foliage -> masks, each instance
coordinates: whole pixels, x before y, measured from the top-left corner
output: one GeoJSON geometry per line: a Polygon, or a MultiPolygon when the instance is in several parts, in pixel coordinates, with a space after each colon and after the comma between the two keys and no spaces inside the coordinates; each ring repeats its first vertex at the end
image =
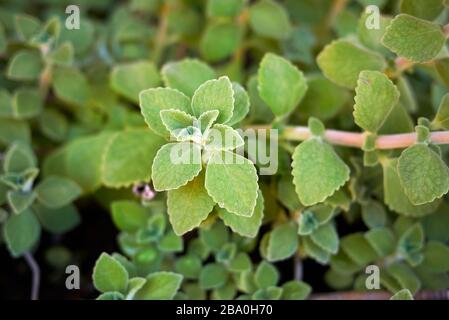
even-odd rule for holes
{"type": "Polygon", "coordinates": [[[155,299],[307,299],[311,293],[332,290],[366,291],[367,265],[379,266],[381,288],[390,292],[393,300],[409,300],[421,290],[436,290],[449,288],[449,177],[448,160],[449,98],[448,10],[446,1],[379,1],[381,16],[364,11],[369,1],[177,0],[81,1],[81,29],[69,30],[66,25],[65,2],[40,0],[30,5],[27,1],[4,1],[0,8],[0,203],[1,240],[14,259],[44,252],[50,262],[73,253],[61,245],[49,246],[40,238],[47,233],[59,235],[54,239],[70,239],[74,228],[87,228],[98,207],[110,212],[110,219],[118,231],[116,252],[102,252],[92,267],[92,283],[100,293],[97,299],[114,300],[155,299]],[[311,288],[308,272],[325,280],[327,287],[311,288]],[[264,174],[266,159],[275,162],[275,172],[264,174]],[[325,266],[325,272],[315,271],[316,263],[325,266]],[[368,27],[378,20],[378,28],[368,27]],[[305,266],[305,277],[298,271],[305,266]]]}

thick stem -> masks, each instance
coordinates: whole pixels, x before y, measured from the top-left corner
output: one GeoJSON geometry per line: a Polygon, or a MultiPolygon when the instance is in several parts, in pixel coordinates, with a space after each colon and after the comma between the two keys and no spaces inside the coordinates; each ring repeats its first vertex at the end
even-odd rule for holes
{"type": "MultiPolygon", "coordinates": [[[[362,148],[365,140],[365,133],[359,133],[340,131],[330,129],[325,131],[324,136],[324,140],[331,144],[358,148],[362,148]]],[[[416,133],[409,133],[405,134],[379,135],[376,141],[376,149],[380,150],[399,149],[406,148],[414,144],[417,140],[416,133]]],[[[287,140],[296,141],[301,141],[306,140],[311,137],[310,130],[306,127],[297,126],[299,127],[285,127],[283,134],[283,138],[287,140]]],[[[439,132],[432,132],[430,136],[430,141],[434,144],[449,144],[449,131],[441,131],[439,132]]]]}
{"type": "MultiPolygon", "coordinates": [[[[392,295],[391,293],[383,291],[368,291],[366,292],[342,292],[319,294],[315,294],[311,295],[310,299],[313,300],[389,300],[392,295]]],[[[422,291],[415,294],[414,297],[415,300],[449,300],[449,290],[443,290],[441,291],[422,291]]]]}
{"type": "Polygon", "coordinates": [[[39,298],[40,275],[40,270],[39,266],[32,255],[28,252],[24,253],[24,258],[29,266],[32,273],[32,283],[31,296],[31,300],[38,300],[39,298]]]}

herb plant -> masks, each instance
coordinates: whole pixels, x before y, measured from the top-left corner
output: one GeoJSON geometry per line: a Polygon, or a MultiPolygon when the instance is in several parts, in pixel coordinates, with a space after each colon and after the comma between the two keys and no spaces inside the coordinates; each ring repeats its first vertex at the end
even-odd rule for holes
{"type": "Polygon", "coordinates": [[[77,10],[66,14],[67,1],[33,1],[4,1],[0,8],[0,208],[1,240],[12,258],[24,257],[33,270],[32,298],[37,298],[39,291],[47,293],[45,279],[39,289],[39,266],[54,273],[62,287],[66,265],[84,266],[80,293],[71,297],[121,300],[146,299],[254,299],[365,298],[367,293],[386,299],[439,298],[439,291],[449,289],[449,171],[448,167],[449,121],[449,53],[445,44],[449,34],[447,0],[418,0],[179,0],[79,1],[79,28],[71,26],[77,10]],[[94,260],[78,252],[79,234],[94,229],[96,238],[110,246],[90,249],[94,260]],[[104,229],[93,224],[96,215],[106,221],[104,229]]]}

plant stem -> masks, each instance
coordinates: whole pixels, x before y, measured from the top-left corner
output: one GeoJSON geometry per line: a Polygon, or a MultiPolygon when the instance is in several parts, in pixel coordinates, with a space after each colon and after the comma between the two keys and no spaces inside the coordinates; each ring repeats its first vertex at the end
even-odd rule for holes
{"type": "MultiPolygon", "coordinates": [[[[331,144],[350,147],[361,148],[364,143],[366,134],[328,129],[324,134],[324,140],[331,144]]],[[[381,135],[377,137],[376,144],[376,149],[380,150],[399,149],[406,148],[414,144],[417,140],[416,132],[403,134],[381,135]]],[[[306,140],[312,136],[309,129],[306,127],[296,126],[298,127],[286,127],[283,132],[282,137],[287,140],[296,141],[301,141],[306,140]]],[[[438,132],[432,132],[430,136],[430,141],[434,144],[449,144],[449,131],[440,131],[438,132]]],[[[255,128],[261,129],[261,126],[255,128]]]]}
{"type": "MultiPolygon", "coordinates": [[[[379,291],[357,292],[338,292],[334,293],[314,294],[308,299],[315,300],[389,300],[392,295],[391,293],[384,291],[379,291]]],[[[420,291],[414,295],[414,299],[419,300],[449,300],[449,290],[442,290],[440,291],[420,291]]]]}
{"type": "Polygon", "coordinates": [[[35,260],[33,256],[33,255],[28,252],[24,253],[24,258],[30,268],[30,269],[32,273],[32,283],[31,296],[31,300],[38,300],[39,298],[40,275],[40,270],[39,266],[35,260]]]}

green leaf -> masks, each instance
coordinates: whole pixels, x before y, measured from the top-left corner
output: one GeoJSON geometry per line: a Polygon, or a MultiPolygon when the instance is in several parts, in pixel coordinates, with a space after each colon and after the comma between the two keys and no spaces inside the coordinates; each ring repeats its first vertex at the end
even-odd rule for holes
{"type": "Polygon", "coordinates": [[[400,236],[398,244],[398,249],[399,253],[406,257],[412,256],[423,248],[424,240],[424,233],[422,225],[420,223],[416,223],[411,226],[400,236]]]}
{"type": "Polygon", "coordinates": [[[153,273],[147,276],[145,285],[136,293],[136,298],[142,300],[168,300],[172,299],[178,291],[180,287],[183,278],[182,275],[171,272],[162,271],[153,273]]]}
{"type": "Polygon", "coordinates": [[[252,263],[250,258],[247,253],[241,252],[240,251],[230,262],[228,268],[229,271],[234,272],[242,272],[253,269],[252,268],[252,263]]]}
{"type": "Polygon", "coordinates": [[[299,200],[298,196],[296,193],[294,184],[293,184],[291,175],[284,175],[279,179],[277,188],[278,192],[278,198],[281,203],[291,211],[297,211],[301,209],[302,205],[299,200]]]}
{"type": "Polygon", "coordinates": [[[305,117],[309,117],[313,116],[322,120],[326,120],[332,118],[338,114],[338,113],[349,99],[349,95],[347,91],[338,86],[321,75],[313,75],[308,77],[307,82],[308,89],[303,99],[300,104],[298,109],[305,117]]]}
{"type": "Polygon", "coordinates": [[[164,65],[161,72],[163,80],[166,86],[180,91],[189,97],[192,97],[194,93],[200,85],[209,80],[216,78],[216,74],[214,70],[210,68],[207,64],[195,59],[185,59],[178,62],[169,63],[164,65]]]}
{"type": "Polygon", "coordinates": [[[130,129],[117,133],[109,142],[103,156],[102,175],[103,181],[105,185],[116,188],[120,187],[129,186],[134,183],[145,181],[149,181],[152,173],[151,164],[156,155],[158,150],[163,143],[162,139],[147,129],[139,129],[130,129]]]}
{"type": "Polygon", "coordinates": [[[362,71],[359,76],[355,99],[354,112],[354,118],[357,125],[367,131],[376,132],[380,129],[395,106],[398,102],[399,98],[399,92],[393,83],[384,74],[377,71],[362,71]]]}
{"type": "Polygon", "coordinates": [[[125,300],[125,296],[122,293],[118,292],[107,292],[100,294],[96,299],[96,300],[100,300],[113,301],[125,300]]]}
{"type": "Polygon", "coordinates": [[[139,99],[139,93],[143,90],[154,87],[156,87],[161,83],[161,79],[156,67],[153,63],[145,61],[137,61],[130,63],[115,65],[110,74],[110,84],[112,89],[133,102],[138,103],[139,99]]]}
{"type": "Polygon", "coordinates": [[[393,254],[396,245],[396,241],[395,237],[393,233],[390,229],[382,227],[378,227],[371,230],[366,233],[365,232],[365,236],[371,246],[376,251],[378,255],[384,257],[393,254]]]}
{"type": "Polygon", "coordinates": [[[245,90],[239,83],[233,82],[232,87],[234,94],[234,105],[233,114],[231,118],[225,123],[231,126],[236,124],[243,120],[249,112],[250,106],[249,96],[245,90]]]}
{"type": "Polygon", "coordinates": [[[219,216],[223,221],[225,225],[231,228],[233,232],[237,233],[245,237],[252,238],[256,237],[263,220],[264,212],[264,201],[263,196],[261,191],[259,190],[255,208],[253,213],[251,217],[240,216],[230,212],[223,208],[219,208],[218,211],[219,216]]]}
{"type": "Polygon", "coordinates": [[[444,0],[428,0],[424,2],[419,0],[401,0],[400,9],[401,13],[405,13],[413,16],[427,20],[433,20],[439,16],[444,9],[444,0]]]}
{"type": "Polygon", "coordinates": [[[282,285],[283,292],[281,298],[285,300],[305,300],[310,294],[313,288],[306,283],[301,281],[292,280],[287,282],[282,285]]]}
{"type": "Polygon", "coordinates": [[[70,205],[63,207],[55,209],[48,208],[40,204],[36,204],[33,209],[37,216],[44,229],[50,232],[57,234],[62,234],[67,232],[75,228],[81,222],[81,218],[76,207],[74,205],[70,205]]]}
{"type": "Polygon", "coordinates": [[[34,50],[22,50],[17,53],[10,59],[9,64],[7,68],[7,74],[8,78],[16,80],[34,80],[39,78],[40,74],[43,69],[43,63],[40,55],[38,51],[34,50]]]}
{"type": "Polygon", "coordinates": [[[200,127],[201,131],[201,133],[204,133],[211,128],[213,124],[217,119],[219,114],[219,110],[211,110],[205,112],[198,117],[198,127],[200,127]]]}
{"type": "MultiPolygon", "coordinates": [[[[203,245],[210,250],[214,252],[218,251],[227,243],[229,239],[229,235],[228,230],[222,223],[215,223],[211,226],[205,226],[205,228],[200,229],[200,239],[203,245]]],[[[203,253],[196,253],[204,258],[203,253]]]]}
{"type": "Polygon", "coordinates": [[[329,222],[319,227],[311,234],[311,238],[319,247],[332,254],[336,254],[338,250],[339,242],[337,231],[333,223],[329,222]]]}
{"type": "Polygon", "coordinates": [[[410,291],[411,290],[406,289],[402,289],[394,294],[390,299],[391,300],[413,300],[413,296],[410,291]]]}
{"type": "Polygon", "coordinates": [[[35,192],[33,191],[29,191],[25,192],[21,191],[9,191],[7,194],[7,198],[9,206],[10,206],[14,213],[18,214],[25,210],[26,209],[33,203],[37,196],[35,192]]]}
{"type": "Polygon", "coordinates": [[[34,89],[28,89],[22,88],[24,89],[19,89],[15,91],[12,102],[13,113],[16,118],[20,119],[24,119],[31,118],[37,115],[41,112],[43,107],[43,103],[42,98],[38,91],[34,89]]]}
{"type": "Polygon", "coordinates": [[[210,151],[218,151],[222,150],[227,151],[231,151],[238,148],[243,146],[244,142],[242,138],[238,132],[231,127],[226,125],[219,124],[215,124],[208,132],[207,134],[205,148],[210,151]]]}
{"type": "Polygon", "coordinates": [[[7,47],[8,43],[7,44],[7,39],[5,34],[5,30],[4,29],[3,24],[0,24],[0,54],[3,54],[5,51],[7,47]]]}
{"type": "Polygon", "coordinates": [[[187,143],[169,143],[161,147],[155,156],[152,167],[152,177],[154,188],[158,191],[172,190],[183,186],[194,179],[200,172],[202,168],[201,155],[201,147],[197,144],[185,142],[187,143]]]}
{"type": "Polygon", "coordinates": [[[405,14],[401,14],[396,16],[388,27],[382,39],[382,44],[399,56],[415,62],[425,62],[434,59],[439,53],[443,47],[445,42],[445,37],[441,27],[437,24],[430,22],[405,14]]]}
{"type": "Polygon", "coordinates": [[[291,26],[288,15],[283,6],[271,0],[261,0],[251,6],[249,10],[249,22],[251,27],[258,35],[270,38],[281,40],[287,39],[291,32],[291,26]]]}
{"type": "Polygon", "coordinates": [[[419,279],[415,274],[409,265],[402,262],[398,262],[391,264],[387,267],[387,271],[389,275],[393,277],[400,285],[403,289],[409,289],[412,293],[416,293],[421,287],[421,283],[419,279]]]}
{"type": "Polygon", "coordinates": [[[385,33],[387,26],[391,23],[392,18],[380,15],[379,28],[367,28],[367,22],[368,24],[373,20],[373,15],[370,13],[364,13],[359,20],[358,25],[357,32],[358,38],[363,45],[368,48],[374,50],[378,51],[385,54],[389,51],[382,45],[381,40],[385,33]]]}
{"type": "Polygon", "coordinates": [[[19,14],[15,16],[14,22],[15,28],[18,34],[20,39],[26,41],[30,40],[33,36],[37,34],[41,28],[41,24],[39,20],[36,18],[32,16],[24,14],[19,14]]]}
{"type": "Polygon", "coordinates": [[[67,118],[60,112],[55,109],[45,108],[38,118],[39,124],[40,129],[43,135],[53,141],[58,142],[63,141],[66,137],[69,129],[68,124],[67,118]]]}
{"type": "Polygon", "coordinates": [[[252,217],[256,203],[258,186],[257,182],[258,178],[256,170],[252,162],[242,156],[226,151],[213,153],[206,167],[206,179],[205,186],[209,194],[220,207],[238,215],[246,217],[252,217]]]}
{"type": "Polygon", "coordinates": [[[53,69],[53,76],[52,81],[53,89],[57,97],[66,103],[77,106],[83,106],[86,104],[90,94],[89,89],[89,85],[87,79],[81,71],[74,67],[64,67],[60,66],[53,69]]]}
{"type": "MultiPolygon", "coordinates": [[[[62,154],[63,160],[66,167],[66,172],[69,177],[83,188],[83,191],[90,192],[98,188],[102,183],[102,174],[103,158],[106,154],[106,150],[109,145],[111,140],[115,137],[115,133],[103,133],[98,135],[76,139],[68,145],[62,154]],[[78,165],[82,162],[82,166],[78,165]]],[[[123,158],[121,154],[119,158],[123,158]]],[[[150,168],[149,164],[146,168],[150,168]]],[[[143,140],[140,138],[139,142],[143,140]]]]}
{"type": "Polygon", "coordinates": [[[199,48],[202,56],[206,60],[213,62],[217,62],[226,58],[233,54],[240,44],[242,37],[242,31],[238,24],[226,21],[213,21],[207,25],[201,39],[199,48]]]}
{"type": "Polygon", "coordinates": [[[358,78],[361,71],[367,70],[378,71],[383,71],[386,67],[386,63],[382,56],[376,53],[363,48],[347,40],[336,40],[325,47],[317,57],[317,62],[324,75],[330,80],[341,86],[352,89],[356,87],[358,78]]]}
{"type": "Polygon", "coordinates": [[[30,128],[27,122],[19,120],[5,119],[0,119],[0,145],[6,146],[13,142],[20,141],[25,143],[29,143],[31,139],[31,135],[30,128]]]}
{"type": "Polygon", "coordinates": [[[449,94],[445,94],[447,95],[444,95],[439,106],[438,111],[432,123],[432,125],[439,129],[449,129],[449,94]]]}
{"type": "Polygon", "coordinates": [[[50,208],[59,208],[65,206],[69,204],[81,195],[81,191],[80,187],[76,183],[69,179],[59,176],[48,176],[42,181],[38,184],[35,190],[37,194],[37,198],[41,203],[50,208]]]}
{"type": "Polygon", "coordinates": [[[277,261],[284,260],[292,256],[296,252],[298,245],[297,228],[295,224],[291,223],[288,223],[277,226],[271,231],[268,242],[267,255],[267,259],[270,261],[277,261]]]}
{"type": "Polygon", "coordinates": [[[175,268],[176,272],[181,274],[187,279],[196,279],[198,278],[201,271],[202,266],[202,262],[200,258],[193,254],[191,254],[183,256],[176,260],[175,264],[175,268]]]}
{"type": "Polygon", "coordinates": [[[199,283],[201,288],[206,289],[211,289],[218,288],[225,284],[228,277],[227,271],[225,267],[221,264],[215,263],[208,263],[202,270],[200,274],[199,283]]]}
{"type": "Polygon", "coordinates": [[[382,227],[386,224],[387,214],[385,209],[381,203],[376,201],[370,201],[366,204],[362,205],[362,219],[366,226],[372,228],[382,227]]]}
{"type": "Polygon", "coordinates": [[[69,66],[73,63],[74,57],[74,50],[73,45],[69,42],[63,42],[58,48],[51,52],[45,57],[48,62],[56,65],[69,66]]]}
{"type": "Polygon", "coordinates": [[[216,80],[209,80],[202,84],[195,92],[192,98],[192,109],[194,114],[198,117],[204,112],[212,110],[218,110],[220,113],[217,120],[220,123],[225,123],[232,117],[234,105],[234,94],[231,83],[228,77],[224,76],[216,80]]]}
{"type": "Polygon", "coordinates": [[[216,17],[233,17],[237,15],[243,8],[245,4],[246,0],[209,0],[207,3],[207,12],[209,16],[216,17]]]}
{"type": "Polygon", "coordinates": [[[147,90],[141,91],[139,97],[141,112],[148,126],[156,133],[164,137],[169,137],[169,133],[163,123],[160,117],[160,110],[174,109],[186,112],[187,113],[191,113],[190,100],[186,95],[177,90],[168,88],[152,88],[147,90]]]}
{"type": "Polygon", "coordinates": [[[101,292],[105,292],[116,291],[123,293],[127,290],[128,282],[129,278],[128,273],[124,267],[115,259],[106,253],[102,253],[96,262],[93,272],[93,282],[97,290],[101,292]]]}
{"type": "Polygon", "coordinates": [[[10,145],[6,152],[4,156],[3,163],[3,170],[6,172],[11,172],[20,173],[28,169],[37,167],[37,160],[35,155],[33,151],[28,144],[26,144],[19,142],[17,142],[10,145]]]}
{"type": "Polygon", "coordinates": [[[160,117],[162,122],[166,128],[171,134],[172,136],[177,137],[181,130],[190,126],[194,126],[196,119],[192,116],[182,111],[174,109],[169,109],[167,110],[160,110],[160,117]]]}
{"type": "Polygon", "coordinates": [[[423,251],[424,258],[422,263],[419,267],[427,272],[436,273],[445,273],[449,271],[449,247],[440,242],[432,241],[428,242],[423,251]]]}
{"type": "Polygon", "coordinates": [[[126,200],[121,200],[117,201],[114,201],[111,206],[111,213],[113,221],[117,228],[122,231],[132,232],[136,231],[140,228],[145,226],[149,217],[147,211],[141,205],[134,201],[126,200]]]}
{"type": "Polygon", "coordinates": [[[404,216],[420,217],[434,212],[439,205],[440,201],[435,201],[431,203],[417,206],[413,205],[406,194],[400,180],[397,168],[398,159],[390,159],[382,162],[384,179],[384,201],[390,209],[404,216]]]}
{"type": "Polygon", "coordinates": [[[342,186],[349,180],[350,171],[347,165],[344,163],[330,146],[317,138],[313,138],[300,144],[295,150],[293,156],[292,168],[293,182],[300,200],[303,204],[307,206],[322,202],[342,186]]]}
{"type": "Polygon", "coordinates": [[[4,225],[4,237],[9,250],[14,257],[18,257],[31,250],[40,239],[41,229],[38,221],[31,210],[27,210],[17,214],[11,214],[4,225]]]}
{"type": "Polygon", "coordinates": [[[307,255],[311,257],[321,264],[325,265],[329,263],[330,257],[330,253],[324,250],[314,243],[310,238],[311,237],[303,237],[302,239],[302,243],[304,251],[307,255]]]}
{"type": "Polygon", "coordinates": [[[348,257],[350,257],[353,261],[359,265],[363,266],[369,263],[374,261],[378,256],[374,249],[372,248],[367,240],[362,233],[354,233],[349,235],[342,238],[341,241],[341,247],[348,257]]]}
{"type": "Polygon", "coordinates": [[[254,300],[279,300],[282,294],[282,289],[277,287],[267,287],[269,288],[261,289],[257,290],[252,296],[251,298],[254,300]]]}
{"type": "Polygon", "coordinates": [[[183,241],[182,237],[179,236],[174,233],[174,231],[170,230],[159,240],[158,247],[162,252],[167,253],[182,252],[183,250],[183,241]]]}
{"type": "Polygon", "coordinates": [[[274,114],[279,117],[287,115],[294,110],[306,93],[308,88],[306,80],[302,72],[298,70],[295,66],[285,59],[272,53],[267,53],[261,61],[258,73],[258,90],[261,97],[264,101],[271,109],[274,114]]]}
{"type": "Polygon", "coordinates": [[[191,230],[200,225],[203,220],[205,220],[214,207],[215,203],[208,194],[204,186],[204,174],[201,173],[190,182],[183,186],[175,190],[169,190],[167,196],[167,208],[170,222],[176,234],[181,235],[191,230]]]}
{"type": "Polygon", "coordinates": [[[265,261],[262,261],[257,268],[255,274],[254,273],[255,281],[255,282],[258,287],[258,288],[263,289],[277,285],[280,276],[278,271],[274,265],[265,261]]]}
{"type": "Polygon", "coordinates": [[[398,161],[398,173],[405,192],[410,201],[415,205],[420,205],[432,202],[441,197],[449,191],[449,171],[446,165],[439,156],[427,146],[423,144],[416,144],[403,151],[398,161]]]}

